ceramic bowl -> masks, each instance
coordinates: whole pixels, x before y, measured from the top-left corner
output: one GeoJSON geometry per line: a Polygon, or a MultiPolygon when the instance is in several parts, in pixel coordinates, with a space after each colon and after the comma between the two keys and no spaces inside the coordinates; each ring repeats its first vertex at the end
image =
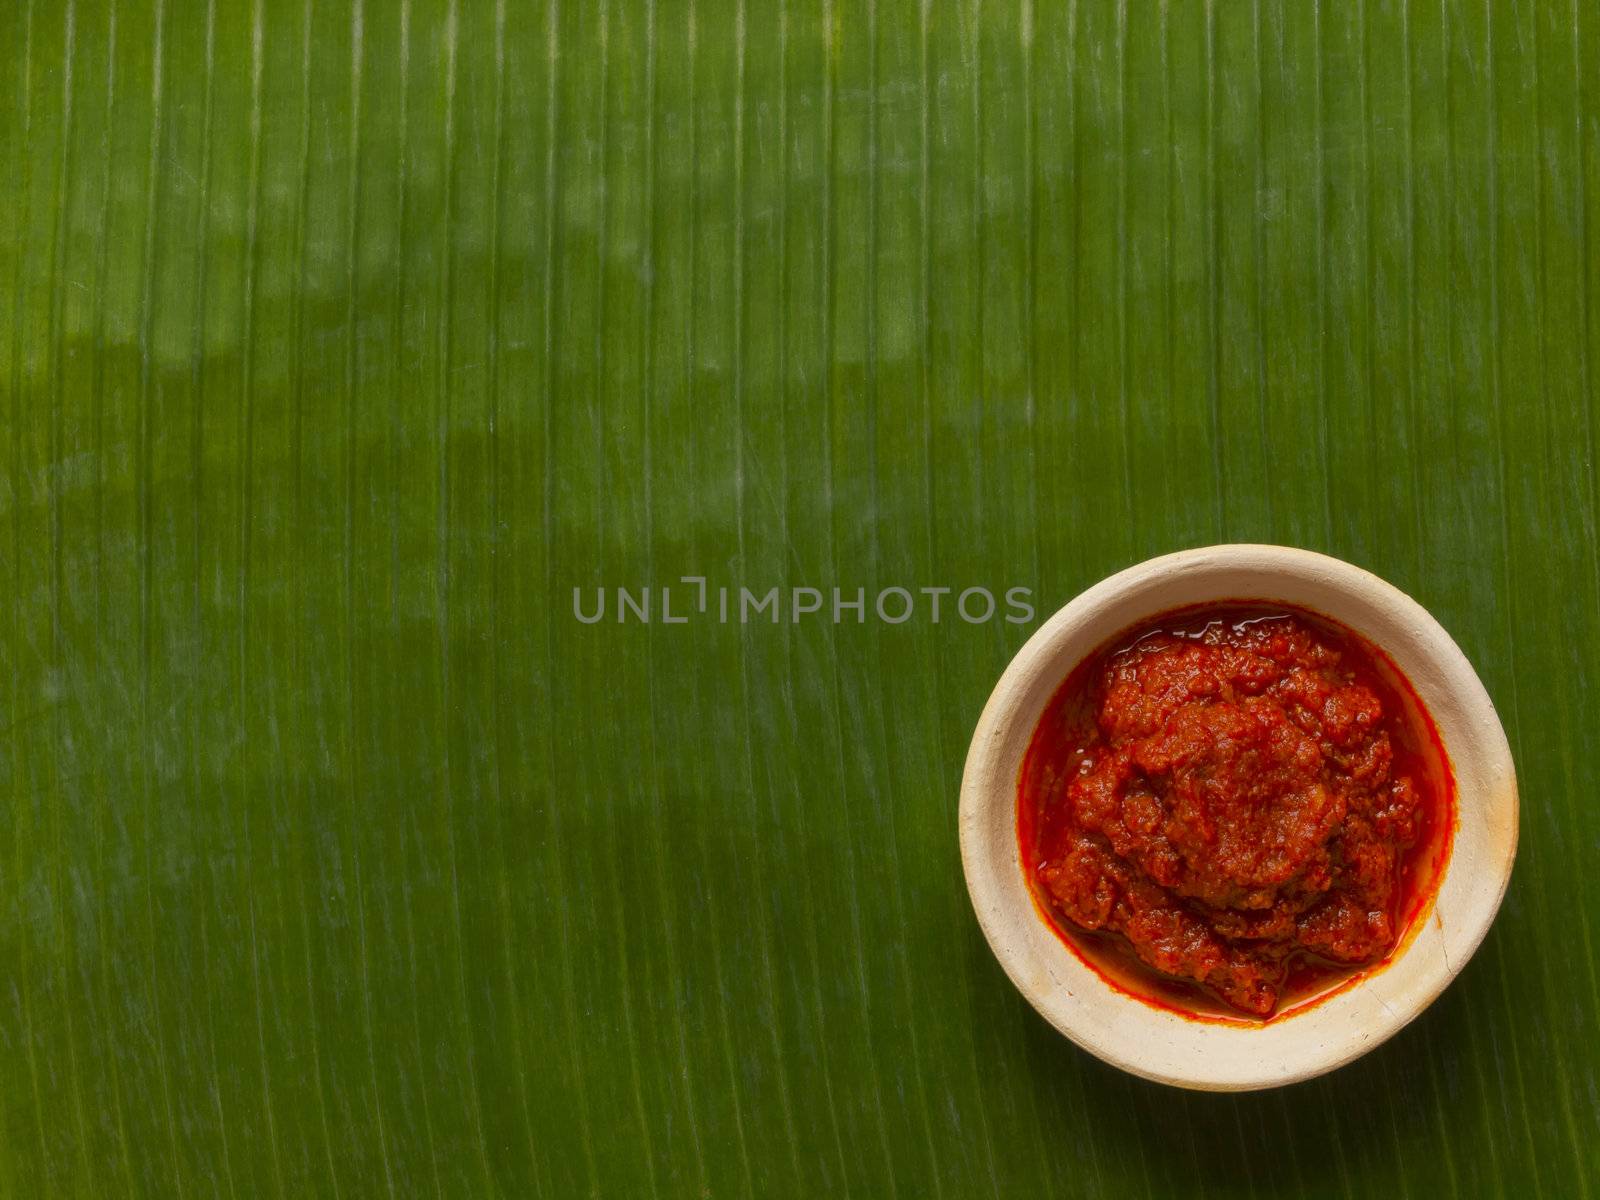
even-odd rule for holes
{"type": "Polygon", "coordinates": [[[1517,844],[1518,800],[1511,751],[1493,704],[1467,658],[1437,621],[1409,596],[1366,570],[1321,554],[1273,545],[1223,545],[1180,552],[1140,563],[1087,589],[1047,621],[1010,662],[983,710],[966,761],[960,805],[960,838],[967,885],[982,929],[1010,979],[1043,1017],[1078,1045],[1119,1068],[1162,1083],[1204,1090],[1243,1091],[1302,1081],[1347,1063],[1394,1035],[1434,1000],[1474,954],[1497,912],[1509,879],[1517,844]],[[1046,704],[1074,666],[1123,629],[1164,612],[1192,604],[1237,599],[1278,601],[1326,615],[1356,631],[1388,654],[1431,713],[1455,775],[1458,805],[1453,843],[1432,903],[1392,959],[1329,997],[1266,1023],[1202,1022],[1158,1007],[1114,987],[1067,946],[1039,912],[1022,871],[1016,822],[1019,773],[1028,743],[1046,704]]]}

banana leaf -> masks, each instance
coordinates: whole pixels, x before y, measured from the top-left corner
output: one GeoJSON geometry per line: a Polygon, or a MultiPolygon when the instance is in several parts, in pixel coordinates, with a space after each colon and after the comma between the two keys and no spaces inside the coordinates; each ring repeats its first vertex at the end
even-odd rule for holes
{"type": "Polygon", "coordinates": [[[15,0],[0,7],[0,953],[0,1196],[1591,1196],[1600,1191],[1599,728],[1600,11],[1588,3],[1006,0],[15,0]],[[1458,982],[1394,1042],[1320,1081],[1239,1097],[1179,1093],[1118,1074],[1058,1038],[1008,985],[971,917],[955,842],[956,791],[968,736],[994,679],[1036,624],[1087,584],[1144,556],[1243,539],[1301,544],[1367,565],[1421,599],[1465,647],[1504,715],[1523,789],[1522,856],[1500,920],[1458,982]],[[1033,620],[966,620],[954,604],[965,589],[1027,589],[1033,620]],[[902,623],[872,611],[889,587],[918,605],[902,623]],[[819,592],[818,612],[793,614],[795,588],[819,592]],[[775,587],[786,610],[739,610],[775,587]]]}

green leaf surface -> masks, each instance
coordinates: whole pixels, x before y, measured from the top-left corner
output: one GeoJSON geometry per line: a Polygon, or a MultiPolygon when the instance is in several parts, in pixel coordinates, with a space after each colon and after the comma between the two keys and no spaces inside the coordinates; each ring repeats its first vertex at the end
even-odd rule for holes
{"type": "Polygon", "coordinates": [[[15,0],[0,6],[0,670],[0,1196],[1072,1196],[1589,1197],[1600,1194],[1599,576],[1595,439],[1600,332],[1600,10],[1587,3],[822,0],[15,0]],[[1422,600],[1463,644],[1504,715],[1523,785],[1522,854],[1501,918],[1460,980],[1393,1043],[1322,1081],[1237,1098],[1180,1093],[1122,1076],[1058,1038],[1010,988],[969,912],[955,840],[957,781],[978,709],[1030,624],[873,616],[882,587],[1031,588],[1040,619],[1093,580],[1150,554],[1222,540],[1288,541],[1368,565],[1422,600]],[[867,590],[868,619],[716,620],[717,588],[867,590]],[[655,588],[652,621],[575,620],[573,588],[655,588]],[[664,624],[659,589],[686,613],[703,576],[713,612],[664,624]]]}

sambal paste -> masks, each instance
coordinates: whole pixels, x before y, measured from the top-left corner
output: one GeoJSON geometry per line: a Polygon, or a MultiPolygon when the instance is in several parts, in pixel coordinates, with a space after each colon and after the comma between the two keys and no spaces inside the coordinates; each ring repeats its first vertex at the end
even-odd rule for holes
{"type": "Polygon", "coordinates": [[[1283,606],[1241,602],[1178,611],[1120,636],[1077,668],[1052,698],[1033,736],[1019,783],[1019,827],[1024,865],[1036,898],[1064,938],[1113,981],[1153,1001],[1201,1015],[1265,1018],[1392,954],[1429,894],[1448,849],[1453,805],[1448,762],[1424,707],[1388,658],[1354,633],[1324,618],[1283,606]]]}

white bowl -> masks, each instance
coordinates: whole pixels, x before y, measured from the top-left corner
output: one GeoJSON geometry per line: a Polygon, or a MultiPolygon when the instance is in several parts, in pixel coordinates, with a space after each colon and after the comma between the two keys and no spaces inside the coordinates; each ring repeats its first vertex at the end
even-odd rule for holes
{"type": "Polygon", "coordinates": [[[1518,800],[1511,752],[1494,706],[1468,660],[1437,621],[1410,597],[1368,571],[1325,555],[1273,545],[1221,545],[1158,557],[1117,573],[1079,595],[1044,624],[1008,664],[979,720],[965,766],[960,807],[960,835],[964,869],[974,908],[991,947],[1014,984],[1052,1025],[1087,1051],[1128,1072],[1164,1083],[1205,1090],[1240,1091],[1282,1085],[1313,1077],[1349,1062],[1392,1036],[1436,998],[1476,951],[1497,912],[1509,879],[1518,839],[1518,800]],[[1256,599],[1281,602],[1333,617],[1384,650],[1405,675],[1430,713],[1454,771],[1458,808],[1453,844],[1430,912],[1392,960],[1326,999],[1265,1023],[1206,1022],[1156,1007],[1113,987],[1066,945],[1040,914],[1024,876],[1017,834],[1018,783],[1025,751],[1046,704],[1073,668],[1116,633],[1157,614],[1199,602],[1256,599]]]}

